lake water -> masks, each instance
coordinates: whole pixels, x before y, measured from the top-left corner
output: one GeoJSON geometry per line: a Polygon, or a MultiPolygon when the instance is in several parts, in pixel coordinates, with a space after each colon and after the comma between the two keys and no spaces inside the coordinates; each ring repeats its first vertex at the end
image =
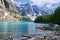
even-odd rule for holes
{"type": "Polygon", "coordinates": [[[40,35],[46,34],[50,34],[54,32],[54,31],[49,30],[45,30],[37,29],[36,27],[43,25],[49,25],[47,24],[41,24],[30,22],[0,22],[0,34],[15,34],[13,35],[18,34],[25,35],[29,34],[27,35],[31,35],[42,34],[40,35]]]}

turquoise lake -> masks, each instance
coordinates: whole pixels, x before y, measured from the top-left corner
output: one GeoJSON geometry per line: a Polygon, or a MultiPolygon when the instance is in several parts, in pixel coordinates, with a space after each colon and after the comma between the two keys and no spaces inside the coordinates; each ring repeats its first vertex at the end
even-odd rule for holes
{"type": "Polygon", "coordinates": [[[55,31],[45,30],[37,29],[36,27],[43,25],[49,25],[47,24],[42,24],[30,22],[0,22],[0,34],[16,34],[27,35],[31,35],[42,34],[40,35],[46,34],[50,34],[54,32],[55,31]]]}

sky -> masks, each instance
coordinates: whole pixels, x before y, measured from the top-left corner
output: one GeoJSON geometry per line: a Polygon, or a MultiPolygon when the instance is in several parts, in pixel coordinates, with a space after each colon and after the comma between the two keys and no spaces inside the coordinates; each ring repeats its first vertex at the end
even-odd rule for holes
{"type": "Polygon", "coordinates": [[[46,7],[51,8],[53,3],[54,4],[60,3],[60,0],[11,0],[15,5],[19,6],[20,4],[28,2],[29,3],[34,4],[38,6],[43,6],[41,5],[47,4],[46,7]]]}

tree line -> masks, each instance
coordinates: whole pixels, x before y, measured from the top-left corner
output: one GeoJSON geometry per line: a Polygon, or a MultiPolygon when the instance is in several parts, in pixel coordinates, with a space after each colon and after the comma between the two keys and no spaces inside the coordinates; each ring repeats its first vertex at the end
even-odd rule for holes
{"type": "Polygon", "coordinates": [[[34,22],[37,23],[48,23],[59,24],[60,26],[60,6],[56,8],[54,12],[54,13],[47,15],[45,14],[40,16],[36,18],[34,22]]]}

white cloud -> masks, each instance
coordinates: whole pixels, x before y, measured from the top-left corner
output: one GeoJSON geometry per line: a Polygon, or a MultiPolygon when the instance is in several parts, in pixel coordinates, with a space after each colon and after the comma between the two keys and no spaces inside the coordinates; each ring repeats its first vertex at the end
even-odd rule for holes
{"type": "Polygon", "coordinates": [[[60,1],[60,0],[51,0],[50,3],[59,3],[60,1]]]}
{"type": "Polygon", "coordinates": [[[30,2],[34,4],[40,6],[38,5],[43,5],[44,3],[44,1],[42,0],[30,0],[30,2]]]}
{"type": "Polygon", "coordinates": [[[41,5],[48,4],[46,6],[49,8],[53,7],[52,6],[52,4],[59,3],[60,3],[60,0],[30,0],[32,3],[38,6],[43,6],[41,5]]]}
{"type": "MultiPolygon", "coordinates": [[[[52,0],[45,6],[49,8],[49,9],[53,9],[55,7],[52,7],[52,4],[55,4],[60,3],[60,0],[52,0]]],[[[57,8],[57,5],[56,6],[57,8]]]]}
{"type": "MultiPolygon", "coordinates": [[[[52,4],[59,3],[60,3],[60,0],[29,0],[30,2],[31,3],[32,3],[38,6],[43,6],[41,5],[47,4],[46,7],[51,8],[52,6],[52,4]]],[[[13,3],[19,7],[22,2],[19,1],[19,2],[12,0],[11,0],[13,3]]]]}

